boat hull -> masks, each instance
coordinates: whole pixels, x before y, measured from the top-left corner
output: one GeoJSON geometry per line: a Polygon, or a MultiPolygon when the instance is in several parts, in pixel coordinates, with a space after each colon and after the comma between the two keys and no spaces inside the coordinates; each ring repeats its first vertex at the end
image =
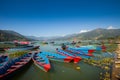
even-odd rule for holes
{"type": "MultiPolygon", "coordinates": [[[[21,60],[19,61],[14,63],[14,65],[11,65],[9,69],[7,69],[6,73],[5,73],[1,75],[0,76],[0,80],[7,80],[13,76],[15,76],[17,73],[22,71],[27,67],[31,65],[32,61],[31,57],[28,58],[30,59],[26,58],[28,59],[24,59],[26,61],[23,61],[23,59],[19,59],[21,60]]],[[[25,57],[24,56],[24,58],[25,58],[25,57]]]]}
{"type": "Polygon", "coordinates": [[[48,57],[47,58],[51,59],[50,60],[63,62],[67,62],[68,63],[72,61],[74,59],[72,57],[68,56],[64,56],[59,54],[47,52],[42,52],[40,53],[44,55],[48,57]]]}
{"type": "MultiPolygon", "coordinates": [[[[65,51],[58,49],[60,50],[56,50],[58,54],[60,54],[68,57],[71,58],[74,63],[78,63],[82,58],[78,56],[74,55],[71,54],[65,51]]],[[[66,60],[67,62],[67,59],[66,60]]]]}
{"type": "Polygon", "coordinates": [[[35,65],[39,68],[46,72],[48,72],[51,68],[51,66],[48,59],[46,58],[48,57],[44,57],[48,60],[47,62],[49,63],[44,63],[43,61],[45,60],[38,59],[36,59],[41,57],[37,55],[39,53],[35,53],[32,59],[35,65]]]}
{"type": "Polygon", "coordinates": [[[0,68],[6,64],[9,60],[9,59],[8,55],[0,55],[0,68]]]}

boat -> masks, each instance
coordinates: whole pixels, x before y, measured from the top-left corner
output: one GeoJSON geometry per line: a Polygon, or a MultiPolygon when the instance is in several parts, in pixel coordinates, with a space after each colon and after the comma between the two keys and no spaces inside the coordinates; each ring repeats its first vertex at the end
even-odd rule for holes
{"type": "Polygon", "coordinates": [[[21,69],[23,69],[29,65],[30,65],[32,59],[31,55],[32,57],[32,53],[27,53],[29,54],[25,54],[17,58],[13,59],[8,62],[3,66],[0,68],[0,80],[7,80],[18,72],[21,71],[23,70],[21,69]]]}
{"type": "Polygon", "coordinates": [[[18,50],[22,51],[27,50],[38,49],[39,47],[40,46],[35,46],[31,45],[33,46],[26,46],[18,48],[11,48],[5,51],[8,51],[6,52],[13,51],[18,51],[18,50]]]}
{"type": "Polygon", "coordinates": [[[91,49],[83,46],[84,47],[75,48],[77,47],[73,48],[68,48],[74,50],[85,53],[92,53],[96,50],[95,49],[91,49]]]}
{"type": "Polygon", "coordinates": [[[47,41],[43,41],[42,44],[48,44],[48,42],[47,41]]]}
{"type": "Polygon", "coordinates": [[[0,67],[4,66],[8,61],[9,60],[8,55],[0,55],[0,67]]]}
{"type": "Polygon", "coordinates": [[[92,56],[92,53],[96,50],[92,49],[82,48],[67,48],[67,50],[70,50],[78,52],[82,54],[86,54],[92,56]]]}
{"type": "Polygon", "coordinates": [[[34,46],[33,50],[34,49],[39,49],[40,46],[34,46]]]}
{"type": "Polygon", "coordinates": [[[40,53],[35,52],[32,58],[33,61],[36,66],[46,72],[48,72],[51,68],[51,66],[48,58],[42,54],[40,53]]]}
{"type": "Polygon", "coordinates": [[[49,43],[53,44],[56,42],[52,41],[49,43]]]}
{"type": "Polygon", "coordinates": [[[0,48],[0,51],[5,51],[5,49],[4,48],[0,48]]]}
{"type": "Polygon", "coordinates": [[[78,48],[84,48],[88,49],[101,50],[101,46],[93,45],[89,45],[85,46],[81,46],[78,48]]]}
{"type": "Polygon", "coordinates": [[[70,54],[69,52],[65,52],[64,50],[60,49],[57,48],[56,50],[58,54],[60,54],[64,56],[71,57],[73,58],[74,63],[78,63],[82,58],[78,56],[70,54]]]}
{"type": "Polygon", "coordinates": [[[69,56],[64,56],[56,53],[44,52],[39,53],[45,56],[51,60],[55,61],[66,62],[68,63],[72,61],[73,59],[73,58],[69,56]]]}
{"type": "Polygon", "coordinates": [[[94,56],[92,53],[87,54],[81,51],[82,52],[76,51],[77,50],[67,48],[65,51],[68,52],[73,55],[78,56],[79,56],[86,59],[87,57],[87,59],[94,56]]]}
{"type": "Polygon", "coordinates": [[[68,48],[65,50],[76,54],[79,55],[92,56],[94,55],[92,53],[95,51],[93,50],[88,50],[88,52],[84,52],[83,50],[77,50],[73,48],[68,48]]]}

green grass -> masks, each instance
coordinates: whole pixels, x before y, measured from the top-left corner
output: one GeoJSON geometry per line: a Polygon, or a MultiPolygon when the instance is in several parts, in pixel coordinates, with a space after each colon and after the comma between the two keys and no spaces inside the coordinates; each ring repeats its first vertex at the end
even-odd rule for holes
{"type": "Polygon", "coordinates": [[[107,47],[106,51],[109,52],[115,52],[115,51],[117,48],[117,44],[106,44],[105,46],[107,47]]]}
{"type": "Polygon", "coordinates": [[[31,51],[26,50],[28,51],[16,51],[12,53],[9,54],[10,59],[11,58],[15,58],[23,55],[31,51]]]}
{"type": "Polygon", "coordinates": [[[0,43],[0,48],[10,48],[17,47],[13,44],[6,44],[0,43]]]}

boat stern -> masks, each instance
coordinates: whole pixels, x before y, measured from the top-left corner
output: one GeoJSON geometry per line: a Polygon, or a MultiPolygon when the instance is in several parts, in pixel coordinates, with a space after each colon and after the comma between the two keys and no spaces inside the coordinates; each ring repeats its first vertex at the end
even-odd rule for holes
{"type": "Polygon", "coordinates": [[[74,59],[74,63],[78,63],[81,59],[82,61],[82,58],[78,56],[77,55],[74,59]]]}
{"type": "Polygon", "coordinates": [[[46,73],[47,72],[50,70],[51,66],[50,64],[46,64],[44,65],[43,66],[43,67],[46,73]]]}
{"type": "Polygon", "coordinates": [[[68,63],[72,61],[73,59],[73,57],[69,56],[68,56],[64,59],[65,60],[63,61],[68,63]]]}

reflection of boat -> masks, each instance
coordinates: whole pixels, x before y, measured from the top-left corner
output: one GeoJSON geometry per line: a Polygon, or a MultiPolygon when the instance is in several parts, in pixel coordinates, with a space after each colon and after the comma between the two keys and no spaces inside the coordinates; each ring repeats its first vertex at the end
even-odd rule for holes
{"type": "MultiPolygon", "coordinates": [[[[68,63],[70,64],[63,63],[59,63],[55,61],[52,61],[52,63],[58,66],[62,66],[60,67],[65,68],[69,69],[67,68],[72,69],[78,71],[80,71],[80,64],[68,63]],[[78,68],[79,68],[79,69],[78,70],[78,68]]],[[[63,70],[64,72],[64,69],[63,70]]]]}
{"type": "Polygon", "coordinates": [[[29,54],[25,54],[22,56],[18,58],[12,60],[7,63],[2,67],[0,69],[0,80],[4,80],[7,79],[8,80],[9,77],[11,77],[19,71],[21,71],[21,69],[22,69],[28,65],[29,65],[29,64],[31,61],[31,55],[32,55],[30,52],[29,54]]]}
{"type": "Polygon", "coordinates": [[[78,63],[81,59],[81,57],[74,55],[73,55],[68,52],[66,52],[60,49],[56,49],[57,53],[68,57],[72,57],[73,59],[74,63],[78,63]]]}
{"type": "Polygon", "coordinates": [[[32,59],[35,65],[44,71],[47,72],[50,70],[51,66],[49,61],[47,57],[40,53],[34,53],[34,55],[32,59]]]}
{"type": "Polygon", "coordinates": [[[45,57],[46,55],[48,59],[49,58],[51,60],[64,62],[69,62],[73,60],[73,58],[71,57],[64,56],[59,54],[47,52],[41,52],[41,55],[42,53],[45,57]]]}
{"type": "Polygon", "coordinates": [[[7,55],[0,55],[0,67],[4,66],[8,61],[9,59],[7,55]]]}

